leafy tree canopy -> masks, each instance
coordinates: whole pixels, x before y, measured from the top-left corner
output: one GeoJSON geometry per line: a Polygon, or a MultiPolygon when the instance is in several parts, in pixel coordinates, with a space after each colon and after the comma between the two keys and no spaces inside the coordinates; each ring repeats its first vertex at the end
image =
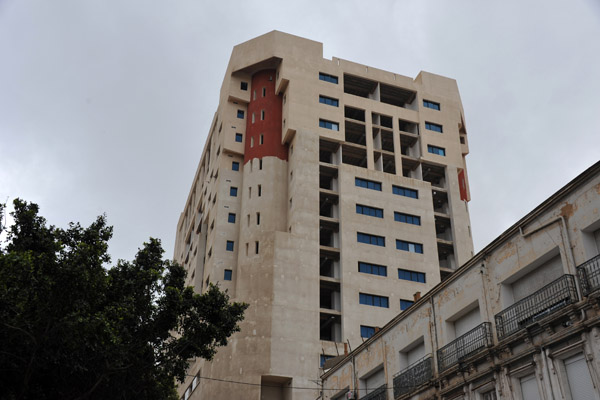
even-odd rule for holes
{"type": "Polygon", "coordinates": [[[227,345],[228,336],[239,330],[238,324],[242,319],[246,304],[229,302],[229,296],[212,285],[203,295],[196,294],[191,287],[184,287],[185,271],[180,265],[162,259],[163,250],[158,239],[150,239],[131,262],[121,260],[111,269],[104,268],[110,261],[107,244],[112,235],[112,227],[107,225],[105,216],[100,216],[87,229],[74,222],[65,230],[47,224],[37,205],[16,199],[12,214],[15,223],[8,228],[1,226],[5,207],[0,205],[0,233],[6,229],[6,240],[0,244],[0,399],[176,399],[175,380],[184,380],[189,360],[195,357],[211,359],[219,346],[227,345]]]}

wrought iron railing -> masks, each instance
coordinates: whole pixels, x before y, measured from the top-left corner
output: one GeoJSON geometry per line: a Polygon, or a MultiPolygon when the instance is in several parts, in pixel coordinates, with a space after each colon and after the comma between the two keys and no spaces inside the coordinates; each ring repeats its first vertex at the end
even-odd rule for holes
{"type": "Polygon", "coordinates": [[[543,287],[529,296],[521,300],[499,313],[495,315],[496,327],[499,341],[500,340],[524,328],[534,322],[578,300],[574,276],[572,275],[564,275],[543,287]]]}
{"type": "Polygon", "coordinates": [[[451,342],[437,351],[438,365],[438,372],[442,372],[447,369],[456,364],[466,357],[483,348],[492,346],[493,342],[492,343],[491,323],[485,322],[451,342]]]}
{"type": "Polygon", "coordinates": [[[600,288],[600,254],[595,257],[589,260],[577,267],[577,273],[579,280],[583,296],[587,296],[592,292],[600,288]]]}
{"type": "Polygon", "coordinates": [[[394,398],[397,398],[402,395],[411,392],[424,383],[429,381],[433,377],[432,359],[431,355],[429,355],[415,362],[394,376],[393,381],[393,388],[394,398]]]}
{"type": "Polygon", "coordinates": [[[364,396],[359,399],[361,400],[387,400],[387,388],[386,384],[384,384],[373,391],[364,396]]]}

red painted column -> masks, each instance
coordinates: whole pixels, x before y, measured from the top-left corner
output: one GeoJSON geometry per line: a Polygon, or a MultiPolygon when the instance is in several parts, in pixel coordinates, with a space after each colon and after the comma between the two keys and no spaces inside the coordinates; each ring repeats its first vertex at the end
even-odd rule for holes
{"type": "Polygon", "coordinates": [[[261,159],[266,156],[274,156],[284,160],[288,160],[288,150],[287,146],[281,144],[282,118],[282,98],[275,93],[275,84],[276,70],[264,70],[256,73],[252,76],[251,87],[251,97],[248,106],[248,110],[245,145],[245,153],[244,164],[255,158],[261,159]],[[261,134],[263,142],[261,145],[261,134]]]}

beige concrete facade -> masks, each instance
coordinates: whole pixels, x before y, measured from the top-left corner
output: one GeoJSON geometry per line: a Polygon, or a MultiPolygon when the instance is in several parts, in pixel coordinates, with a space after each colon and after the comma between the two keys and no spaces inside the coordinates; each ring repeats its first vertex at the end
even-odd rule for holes
{"type": "Polygon", "coordinates": [[[422,71],[415,79],[336,58],[324,60],[320,43],[275,31],[234,47],[221,91],[220,100],[192,186],[178,224],[174,258],[188,270],[188,283],[201,293],[211,282],[227,290],[234,300],[250,303],[239,331],[211,362],[195,361],[179,390],[182,398],[315,399],[318,395],[321,358],[343,354],[345,345],[355,348],[396,315],[419,293],[424,294],[473,256],[468,207],[469,194],[465,157],[468,152],[467,132],[456,81],[422,71]],[[273,155],[262,135],[256,137],[254,121],[274,122],[268,118],[277,118],[282,128],[277,137],[287,156],[273,155]],[[281,116],[268,109],[249,113],[253,101],[271,96],[281,104],[281,116]],[[252,85],[259,73],[274,81],[274,93],[252,85]]]}
{"type": "Polygon", "coordinates": [[[351,353],[328,362],[323,377],[323,399],[420,399],[519,400],[552,399],[587,400],[600,399],[600,162],[587,170],[510,228],[447,279],[434,288],[409,309],[396,317],[371,338],[351,353]]]}

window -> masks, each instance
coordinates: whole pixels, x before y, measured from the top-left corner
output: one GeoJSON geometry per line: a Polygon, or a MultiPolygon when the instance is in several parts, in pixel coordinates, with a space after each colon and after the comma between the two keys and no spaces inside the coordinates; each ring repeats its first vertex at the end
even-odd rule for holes
{"type": "Polygon", "coordinates": [[[321,354],[320,357],[320,368],[324,368],[323,367],[326,361],[335,357],[335,356],[321,354]]]}
{"type": "Polygon", "coordinates": [[[584,353],[580,353],[562,361],[564,366],[572,400],[598,399],[586,360],[584,353]]]}
{"type": "Polygon", "coordinates": [[[360,178],[356,177],[355,180],[355,186],[366,188],[374,190],[381,191],[382,189],[381,183],[360,178]]]}
{"type": "Polygon", "coordinates": [[[335,122],[319,119],[319,126],[323,128],[332,130],[337,131],[339,131],[339,124],[335,122]]]}
{"type": "Polygon", "coordinates": [[[250,146],[252,149],[254,146],[254,137],[251,137],[250,146]]]}
{"type": "Polygon", "coordinates": [[[400,308],[402,312],[414,304],[414,301],[406,300],[401,299],[400,302],[400,308]]]}
{"type": "Polygon", "coordinates": [[[239,162],[234,162],[236,161],[232,162],[232,171],[239,171],[239,164],[240,166],[239,162]]]}
{"type": "Polygon", "coordinates": [[[224,280],[229,281],[233,280],[232,279],[232,270],[226,269],[224,271],[224,280]]]}
{"type": "Polygon", "coordinates": [[[237,197],[238,188],[236,187],[230,187],[230,196],[233,197],[237,197]]]}
{"type": "Polygon", "coordinates": [[[261,159],[259,159],[259,170],[262,170],[263,166],[263,160],[261,159]]]}
{"type": "Polygon", "coordinates": [[[265,97],[266,95],[266,87],[263,87],[262,90],[262,97],[265,97]]]}
{"type": "Polygon", "coordinates": [[[380,218],[383,218],[383,209],[371,207],[369,206],[357,204],[356,207],[356,213],[380,218]]]}
{"type": "Polygon", "coordinates": [[[235,223],[236,221],[236,214],[234,213],[229,213],[228,216],[228,223],[235,223]]]}
{"type": "Polygon", "coordinates": [[[340,106],[339,105],[339,100],[321,95],[319,97],[319,101],[320,103],[336,107],[340,106]]]}
{"type": "Polygon", "coordinates": [[[237,118],[242,119],[244,119],[244,114],[245,114],[243,110],[237,110],[237,118]]]}
{"type": "Polygon", "coordinates": [[[256,100],[256,90],[254,90],[253,93],[253,100],[256,100]]]}
{"type": "Polygon", "coordinates": [[[411,189],[406,188],[397,186],[393,186],[392,188],[394,194],[412,198],[417,199],[418,199],[418,191],[411,189]]]}
{"type": "Polygon", "coordinates": [[[251,121],[253,125],[255,122],[255,113],[252,113],[251,121]]]}
{"type": "Polygon", "coordinates": [[[483,400],[497,400],[496,392],[495,389],[492,389],[492,390],[482,393],[481,398],[483,400]]]}
{"type": "Polygon", "coordinates": [[[528,400],[539,400],[540,396],[535,374],[530,374],[530,375],[523,377],[519,380],[522,398],[528,400]]]}
{"type": "Polygon", "coordinates": [[[358,264],[358,268],[359,272],[364,273],[382,276],[387,276],[387,267],[382,265],[373,264],[364,262],[359,262],[358,264]]]}
{"type": "Polygon", "coordinates": [[[258,197],[261,197],[262,193],[262,185],[258,185],[258,197]]]}
{"type": "Polygon", "coordinates": [[[256,224],[259,225],[260,225],[260,214],[258,211],[256,214],[256,224]]]}
{"type": "Polygon", "coordinates": [[[423,105],[424,107],[440,111],[440,104],[438,103],[423,99],[423,105]]]}
{"type": "Polygon", "coordinates": [[[434,131],[436,132],[443,133],[443,130],[442,125],[437,124],[429,122],[425,122],[425,128],[428,130],[434,131]]]}
{"type": "Polygon", "coordinates": [[[401,222],[416,225],[421,225],[421,221],[419,216],[412,215],[398,212],[394,212],[394,220],[398,222],[401,222]]]}
{"type": "Polygon", "coordinates": [[[445,156],[445,149],[440,147],[429,145],[428,146],[428,152],[434,154],[440,155],[441,156],[445,156]]]}
{"type": "Polygon", "coordinates": [[[375,329],[374,327],[366,326],[361,325],[360,328],[361,337],[364,338],[369,338],[374,335],[375,331],[375,329]]]}
{"type": "Polygon", "coordinates": [[[255,254],[259,254],[259,243],[257,240],[255,243],[255,254]]]}
{"type": "Polygon", "coordinates": [[[338,84],[338,77],[336,76],[331,75],[319,72],[319,78],[320,80],[336,84],[338,84]]]}
{"type": "Polygon", "coordinates": [[[264,120],[265,118],[265,110],[261,110],[261,120],[264,120]]]}
{"type": "Polygon", "coordinates": [[[234,251],[234,241],[229,241],[229,239],[226,243],[226,250],[229,251],[234,251]]]}
{"type": "Polygon", "coordinates": [[[407,251],[422,254],[423,252],[423,245],[418,243],[414,243],[402,240],[396,240],[396,248],[399,250],[407,251]]]}
{"type": "Polygon", "coordinates": [[[379,307],[385,308],[389,308],[389,302],[388,297],[368,294],[363,293],[359,293],[359,300],[360,304],[379,307]]]}
{"type": "Polygon", "coordinates": [[[385,238],[380,236],[357,232],[357,241],[361,243],[363,243],[380,246],[384,247],[385,245],[385,238]]]}
{"type": "Polygon", "coordinates": [[[265,144],[264,143],[264,134],[260,134],[259,139],[259,145],[265,144]]]}
{"type": "Polygon", "coordinates": [[[241,83],[241,90],[246,91],[248,90],[248,83],[243,81],[241,83]]]}
{"type": "Polygon", "coordinates": [[[235,140],[236,142],[240,142],[240,144],[243,140],[243,135],[240,133],[236,133],[235,136],[235,140]]]}
{"type": "Polygon", "coordinates": [[[398,278],[404,280],[412,281],[414,282],[425,283],[426,281],[426,276],[424,273],[407,270],[402,269],[398,269],[398,278]]]}

